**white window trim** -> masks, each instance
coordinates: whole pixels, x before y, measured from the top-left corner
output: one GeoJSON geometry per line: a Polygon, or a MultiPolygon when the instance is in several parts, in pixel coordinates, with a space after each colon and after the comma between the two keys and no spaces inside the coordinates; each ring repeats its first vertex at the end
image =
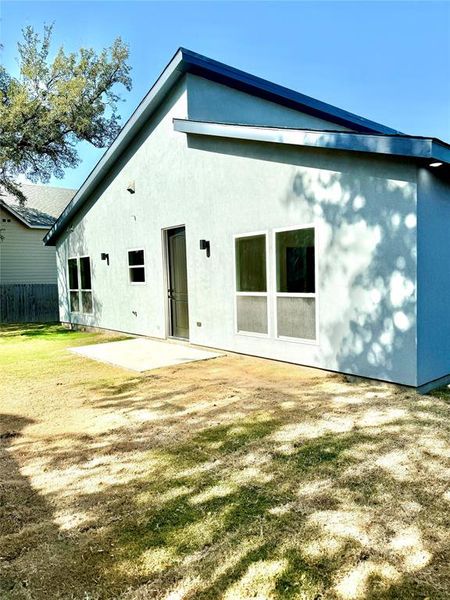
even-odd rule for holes
{"type": "Polygon", "coordinates": [[[91,315],[94,313],[92,300],[92,311],[88,312],[84,312],[82,309],[82,292],[88,292],[93,293],[92,286],[92,259],[90,255],[79,255],[77,256],[69,256],[67,259],[67,278],[69,294],[68,300],[69,308],[69,312],[73,314],[80,314],[91,315]],[[81,272],[80,259],[87,258],[89,259],[91,282],[91,288],[81,288],[81,272]],[[70,287],[70,280],[69,269],[68,264],[69,260],[76,260],[77,270],[78,285],[78,289],[74,289],[70,287]],[[78,301],[80,310],[74,312],[71,308],[71,301],[70,296],[71,292],[78,292],[78,301]]]}
{"type": "Polygon", "coordinates": [[[269,254],[269,231],[267,230],[254,232],[237,234],[233,235],[233,246],[234,296],[234,334],[242,336],[247,336],[261,338],[270,338],[270,316],[269,293],[269,269],[270,265],[269,254]],[[242,292],[237,290],[237,276],[236,253],[236,240],[247,237],[260,236],[265,235],[266,263],[266,292],[242,292]],[[237,307],[237,298],[240,296],[255,297],[266,297],[267,315],[267,333],[250,332],[238,330],[237,307]]]}
{"type": "Polygon", "coordinates": [[[272,229],[273,262],[274,296],[273,311],[274,333],[275,339],[293,343],[297,343],[316,346],[320,345],[319,338],[319,297],[318,286],[319,280],[318,257],[318,228],[317,224],[304,224],[292,226],[272,229]],[[277,259],[276,234],[288,231],[300,230],[303,229],[313,229],[314,233],[315,285],[315,293],[289,293],[277,291],[277,259]],[[277,297],[310,298],[315,298],[315,339],[300,338],[287,336],[278,335],[277,302],[277,297]]]}
{"type": "Polygon", "coordinates": [[[147,270],[145,265],[146,259],[146,250],[142,246],[137,248],[131,248],[127,249],[126,256],[127,266],[128,280],[128,284],[134,286],[142,286],[147,284],[147,270]],[[144,263],[140,265],[135,265],[129,266],[129,252],[135,252],[137,251],[142,251],[144,258],[144,263]],[[144,268],[144,282],[135,282],[131,281],[130,275],[131,269],[136,268],[144,268]]]}

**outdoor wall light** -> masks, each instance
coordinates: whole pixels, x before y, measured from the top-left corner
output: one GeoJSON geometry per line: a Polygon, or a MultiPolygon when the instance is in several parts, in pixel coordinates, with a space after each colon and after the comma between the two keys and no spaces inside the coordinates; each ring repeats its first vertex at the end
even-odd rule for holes
{"type": "Polygon", "coordinates": [[[442,166],[443,163],[441,162],[432,162],[434,163],[430,163],[429,166],[435,168],[433,167],[438,167],[442,166]]]}
{"type": "Polygon", "coordinates": [[[206,250],[206,256],[209,257],[210,255],[210,241],[208,241],[203,239],[201,240],[200,241],[200,249],[202,250],[206,250]]]}
{"type": "Polygon", "coordinates": [[[102,261],[105,260],[107,261],[107,265],[109,266],[109,253],[101,253],[101,259],[102,261]]]}
{"type": "Polygon", "coordinates": [[[135,181],[133,180],[134,181],[130,181],[127,186],[127,190],[130,194],[134,194],[135,192],[135,181]]]}

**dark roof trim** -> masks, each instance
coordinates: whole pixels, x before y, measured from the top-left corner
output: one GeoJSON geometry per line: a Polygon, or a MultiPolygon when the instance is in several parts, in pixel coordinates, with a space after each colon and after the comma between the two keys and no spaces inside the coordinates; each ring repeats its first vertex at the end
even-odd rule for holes
{"type": "Polygon", "coordinates": [[[10,213],[27,227],[33,229],[40,229],[49,230],[51,225],[44,226],[46,225],[41,225],[31,224],[17,211],[3,200],[0,200],[0,206],[4,209],[10,212],[10,213]]]}
{"type": "Polygon", "coordinates": [[[394,133],[399,133],[398,131],[316,99],[227,65],[186,49],[179,48],[183,55],[183,67],[186,72],[199,75],[259,97],[336,123],[343,126],[363,132],[394,133]]]}
{"type": "Polygon", "coordinates": [[[179,119],[173,119],[174,129],[182,133],[265,142],[347,151],[354,151],[399,156],[443,162],[450,164],[450,145],[437,139],[411,136],[397,134],[393,135],[367,134],[348,132],[339,132],[256,126],[236,124],[216,123],[179,119]]]}
{"type": "Polygon", "coordinates": [[[71,201],[43,240],[46,245],[55,245],[57,239],[67,225],[84,203],[120,154],[124,150],[146,121],[156,109],[170,89],[179,78],[181,73],[179,69],[183,59],[182,53],[179,49],[170,62],[147,94],[127,121],[115,140],[106,151],[88,176],[71,201]]]}
{"type": "Polygon", "coordinates": [[[54,245],[57,239],[69,222],[78,211],[120,154],[160,104],[174,84],[186,73],[195,74],[288,107],[316,116],[357,131],[380,133],[397,133],[395,130],[284,87],[239,70],[186,49],[180,48],[147,94],[140,103],[115,140],[104,154],[44,239],[46,245],[54,245]]]}

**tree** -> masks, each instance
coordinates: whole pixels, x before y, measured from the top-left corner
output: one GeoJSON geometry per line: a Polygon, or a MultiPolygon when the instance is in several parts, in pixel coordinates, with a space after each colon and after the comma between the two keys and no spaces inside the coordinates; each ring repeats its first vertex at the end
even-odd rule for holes
{"type": "Polygon", "coordinates": [[[25,199],[16,181],[19,174],[34,182],[48,182],[51,176],[63,177],[65,168],[77,166],[80,162],[76,144],[81,141],[87,141],[99,148],[109,145],[117,135],[120,129],[117,107],[120,96],[114,91],[118,83],[131,91],[130,67],[127,62],[129,54],[128,48],[118,37],[109,48],[97,54],[93,49],[81,48],[78,53],[66,54],[62,46],[57,52],[53,60],[49,59],[53,26],[45,26],[42,37],[30,26],[23,30],[23,40],[18,45],[20,74],[18,78],[12,76],[0,64],[0,185],[23,202],[25,199]]]}

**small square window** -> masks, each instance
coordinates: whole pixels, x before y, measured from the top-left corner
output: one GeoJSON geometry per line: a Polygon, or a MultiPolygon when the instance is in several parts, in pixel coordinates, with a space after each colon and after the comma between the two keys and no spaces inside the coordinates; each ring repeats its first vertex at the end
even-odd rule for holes
{"type": "Polygon", "coordinates": [[[144,250],[134,250],[128,252],[128,256],[129,266],[143,266],[144,264],[144,250]]]}
{"type": "Polygon", "coordinates": [[[145,265],[144,250],[134,250],[128,251],[129,278],[130,283],[145,283],[145,265]]]}
{"type": "Polygon", "coordinates": [[[133,283],[144,283],[145,281],[145,268],[143,267],[135,267],[129,269],[130,273],[130,282],[133,283]]]}

